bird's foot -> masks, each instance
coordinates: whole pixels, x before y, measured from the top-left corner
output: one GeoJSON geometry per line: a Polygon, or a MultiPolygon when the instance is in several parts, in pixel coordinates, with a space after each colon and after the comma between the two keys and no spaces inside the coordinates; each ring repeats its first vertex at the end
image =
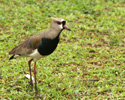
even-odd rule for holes
{"type": "Polygon", "coordinates": [[[40,96],[38,95],[38,91],[35,92],[35,97],[33,98],[38,98],[42,99],[46,97],[44,96],[40,96]]]}
{"type": "Polygon", "coordinates": [[[30,85],[32,90],[33,90],[33,82],[31,81],[30,80],[29,85],[30,85]]]}
{"type": "Polygon", "coordinates": [[[28,85],[28,88],[32,87],[31,88],[31,92],[33,89],[33,83],[30,81],[28,85]]]}

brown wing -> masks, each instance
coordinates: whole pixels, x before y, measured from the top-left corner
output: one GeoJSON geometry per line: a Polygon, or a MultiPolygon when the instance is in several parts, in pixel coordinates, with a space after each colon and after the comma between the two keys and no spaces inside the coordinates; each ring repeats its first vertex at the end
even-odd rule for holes
{"type": "Polygon", "coordinates": [[[42,39],[42,34],[39,34],[35,35],[29,38],[22,43],[17,46],[10,51],[9,54],[15,54],[26,55],[30,54],[37,48],[40,43],[42,39]]]}

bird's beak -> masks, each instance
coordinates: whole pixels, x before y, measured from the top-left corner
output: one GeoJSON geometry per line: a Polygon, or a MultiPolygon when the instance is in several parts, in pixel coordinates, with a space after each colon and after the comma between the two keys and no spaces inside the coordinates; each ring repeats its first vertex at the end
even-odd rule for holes
{"type": "Polygon", "coordinates": [[[70,27],[69,29],[65,24],[63,27],[63,28],[68,30],[71,31],[70,27]]]}

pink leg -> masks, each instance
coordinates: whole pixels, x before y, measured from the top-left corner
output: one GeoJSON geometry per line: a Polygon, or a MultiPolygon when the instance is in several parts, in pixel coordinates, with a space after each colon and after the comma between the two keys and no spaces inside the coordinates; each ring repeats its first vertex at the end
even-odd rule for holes
{"type": "Polygon", "coordinates": [[[30,84],[33,91],[33,84],[31,72],[31,66],[30,66],[33,59],[29,60],[28,62],[30,74],[30,84]]]}
{"type": "Polygon", "coordinates": [[[35,60],[34,67],[34,73],[35,85],[35,95],[36,97],[38,93],[37,88],[36,75],[37,71],[36,73],[36,62],[35,60]]]}

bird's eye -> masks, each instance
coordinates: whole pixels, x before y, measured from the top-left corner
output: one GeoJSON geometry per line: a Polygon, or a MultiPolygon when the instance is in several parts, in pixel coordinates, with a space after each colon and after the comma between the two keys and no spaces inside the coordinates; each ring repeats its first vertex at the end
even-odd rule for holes
{"type": "Polygon", "coordinates": [[[61,22],[57,22],[58,26],[59,25],[63,24],[61,22]]]}

